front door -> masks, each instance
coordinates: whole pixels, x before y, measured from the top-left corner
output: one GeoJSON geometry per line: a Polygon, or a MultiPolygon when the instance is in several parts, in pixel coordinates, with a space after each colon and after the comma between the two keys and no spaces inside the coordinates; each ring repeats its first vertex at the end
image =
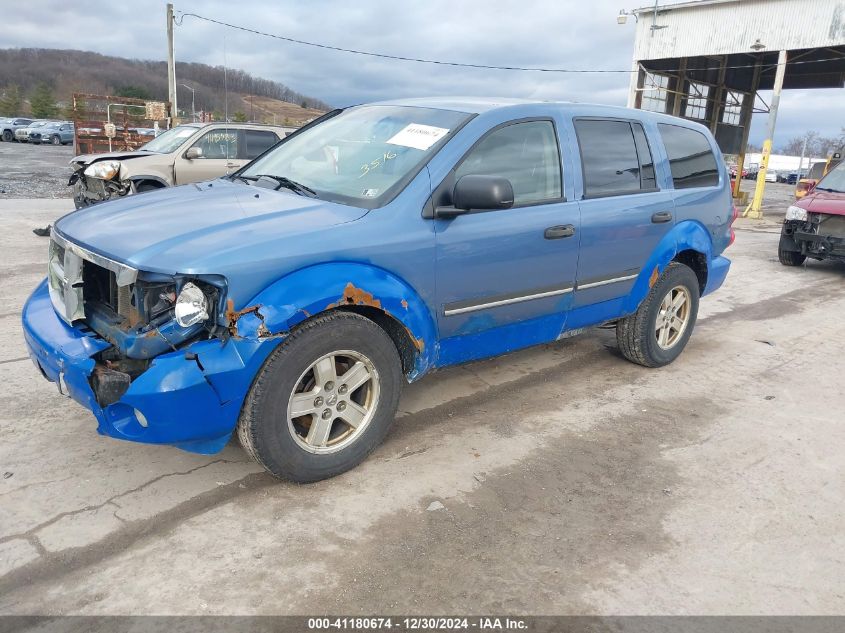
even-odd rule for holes
{"type": "Polygon", "coordinates": [[[494,128],[471,149],[435,192],[433,199],[434,204],[448,204],[454,183],[464,175],[475,174],[500,176],[510,180],[514,191],[514,207],[504,210],[471,212],[451,219],[436,220],[436,286],[443,364],[471,359],[461,356],[460,346],[449,344],[465,336],[488,336],[488,341],[475,340],[476,356],[485,356],[556,337],[562,329],[574,286],[578,255],[579,208],[577,202],[567,202],[563,195],[560,148],[554,123],[546,118],[513,122],[494,128]],[[533,328],[522,324],[534,320],[533,328]]]}
{"type": "Polygon", "coordinates": [[[239,153],[243,133],[239,130],[220,128],[211,129],[201,136],[191,147],[200,149],[202,153],[199,157],[190,159],[185,157],[184,151],[177,156],[174,167],[176,184],[192,183],[217,178],[237,170],[248,161],[239,158],[239,153]]]}

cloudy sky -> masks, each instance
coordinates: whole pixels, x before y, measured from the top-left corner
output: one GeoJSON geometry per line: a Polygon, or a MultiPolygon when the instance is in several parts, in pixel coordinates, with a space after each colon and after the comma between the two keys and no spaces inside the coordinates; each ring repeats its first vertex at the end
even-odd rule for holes
{"type": "MultiPolygon", "coordinates": [[[[358,0],[354,2],[335,0],[263,0],[210,0],[175,2],[175,9],[294,38],[367,51],[480,64],[563,68],[630,69],[635,24],[618,25],[615,18],[621,8],[631,8],[622,0],[358,0]]],[[[468,69],[386,60],[322,50],[240,32],[185,16],[175,35],[177,60],[229,66],[286,84],[295,90],[338,106],[387,98],[436,95],[484,95],[583,101],[625,105],[628,85],[628,74],[565,74],[468,69]]],[[[105,0],[70,3],[65,0],[35,0],[15,5],[14,28],[0,31],[0,47],[74,48],[143,59],[165,59],[165,1],[116,2],[105,0]]],[[[787,91],[782,99],[775,146],[812,128],[824,135],[837,135],[845,122],[845,90],[787,91]]],[[[760,144],[765,128],[765,115],[755,115],[750,141],[760,144]]]]}

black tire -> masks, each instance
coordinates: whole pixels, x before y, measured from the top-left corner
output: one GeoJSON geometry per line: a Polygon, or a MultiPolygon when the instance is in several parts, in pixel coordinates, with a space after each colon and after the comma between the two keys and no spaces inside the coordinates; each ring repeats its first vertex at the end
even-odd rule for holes
{"type": "Polygon", "coordinates": [[[51,144],[55,146],[61,145],[61,140],[60,136],[54,134],[51,138],[51,144]]]}
{"type": "Polygon", "coordinates": [[[2,140],[6,142],[12,142],[14,139],[12,132],[8,130],[4,130],[2,134],[2,140]]]}
{"type": "Polygon", "coordinates": [[[246,452],[274,476],[300,483],[313,482],[338,475],[354,467],[366,458],[384,439],[394,419],[403,382],[400,358],[393,341],[385,331],[372,321],[355,313],[335,311],[314,318],[293,331],[271,355],[260,370],[243,405],[237,429],[240,441],[246,452]],[[348,350],[364,355],[374,366],[378,376],[379,395],[370,420],[351,443],[331,453],[310,453],[295,438],[288,421],[288,406],[291,395],[300,379],[318,359],[341,350],[348,350]]]}
{"type": "Polygon", "coordinates": [[[667,365],[676,359],[684,349],[694,329],[699,305],[699,282],[695,273],[686,265],[672,261],[650,291],[635,313],[617,322],[617,343],[624,357],[630,361],[651,368],[667,365]],[[662,303],[667,294],[682,286],[686,291],[690,303],[686,326],[669,348],[665,349],[658,344],[656,329],[662,303]]]}
{"type": "Polygon", "coordinates": [[[781,264],[785,266],[800,266],[806,261],[806,255],[805,255],[799,251],[784,248],[784,238],[782,237],[779,244],[778,254],[778,258],[781,264]]]}

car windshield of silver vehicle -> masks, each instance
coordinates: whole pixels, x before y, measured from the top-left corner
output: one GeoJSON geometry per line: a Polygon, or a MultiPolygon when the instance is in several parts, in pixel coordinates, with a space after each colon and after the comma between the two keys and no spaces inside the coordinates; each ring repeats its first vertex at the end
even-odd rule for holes
{"type": "Polygon", "coordinates": [[[174,151],[188,138],[195,134],[199,128],[191,126],[178,126],[161,134],[141,147],[139,150],[157,153],[166,154],[174,151]]]}
{"type": "Polygon", "coordinates": [[[243,181],[302,191],[313,192],[319,198],[360,207],[373,208],[386,204],[416,175],[425,163],[471,116],[465,113],[427,108],[384,105],[353,108],[290,137],[269,153],[259,158],[236,176],[243,181]]]}

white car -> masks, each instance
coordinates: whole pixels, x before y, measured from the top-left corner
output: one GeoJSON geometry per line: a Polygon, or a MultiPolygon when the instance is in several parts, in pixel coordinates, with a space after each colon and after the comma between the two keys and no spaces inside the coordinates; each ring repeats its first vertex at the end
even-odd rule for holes
{"type": "Polygon", "coordinates": [[[777,182],[778,180],[778,173],[775,171],[771,170],[767,170],[766,174],[765,175],[765,181],[768,182],[777,182]]]}

